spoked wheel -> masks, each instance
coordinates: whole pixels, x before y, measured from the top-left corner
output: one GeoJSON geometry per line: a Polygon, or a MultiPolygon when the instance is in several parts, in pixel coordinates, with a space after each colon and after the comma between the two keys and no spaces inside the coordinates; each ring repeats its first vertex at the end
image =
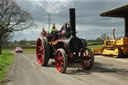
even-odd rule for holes
{"type": "Polygon", "coordinates": [[[45,37],[42,37],[38,38],[36,45],[36,54],[38,62],[40,65],[45,66],[48,64],[49,56],[50,52],[49,54],[49,46],[46,38],[45,37]]]}
{"type": "Polygon", "coordinates": [[[93,52],[88,48],[84,48],[86,49],[82,49],[81,54],[81,56],[83,57],[83,61],[82,59],[81,63],[84,69],[91,69],[93,67],[94,61],[94,57],[93,52]]]}
{"type": "Polygon", "coordinates": [[[66,71],[67,65],[67,60],[66,51],[65,53],[64,49],[58,49],[56,52],[55,58],[55,62],[57,70],[60,72],[64,73],[66,71]]]}

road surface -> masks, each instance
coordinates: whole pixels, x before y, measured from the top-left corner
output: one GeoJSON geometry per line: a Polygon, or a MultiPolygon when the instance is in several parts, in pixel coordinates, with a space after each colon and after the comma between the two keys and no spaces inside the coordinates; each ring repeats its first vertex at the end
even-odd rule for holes
{"type": "Polygon", "coordinates": [[[36,54],[14,53],[15,55],[15,59],[13,63],[9,68],[8,76],[9,82],[8,81],[7,85],[128,85],[128,58],[124,59],[119,59],[107,57],[99,56],[95,56],[95,64],[92,70],[88,71],[89,70],[82,70],[80,66],[74,67],[74,65],[69,66],[67,70],[66,74],[59,73],[55,67],[55,66],[53,63],[54,60],[50,60],[49,65],[46,67],[41,67],[38,63],[36,59],[36,54]]]}

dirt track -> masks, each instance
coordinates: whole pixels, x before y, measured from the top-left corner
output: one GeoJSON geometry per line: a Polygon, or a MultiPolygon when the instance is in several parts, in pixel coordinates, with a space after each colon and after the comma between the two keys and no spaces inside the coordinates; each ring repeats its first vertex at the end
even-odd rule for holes
{"type": "Polygon", "coordinates": [[[74,67],[73,65],[68,67],[67,72],[68,73],[64,74],[60,73],[56,70],[55,65],[52,64],[53,60],[49,63],[48,67],[42,67],[37,63],[36,56],[35,54],[30,54],[19,53],[15,54],[15,59],[13,63],[10,67],[9,69],[8,78],[11,81],[6,85],[128,85],[128,63],[128,59],[125,59],[126,62],[122,62],[123,60],[120,61],[119,59],[109,58],[97,56],[95,56],[95,64],[93,69],[89,71],[87,70],[81,70],[81,68],[80,66],[74,67]]]}

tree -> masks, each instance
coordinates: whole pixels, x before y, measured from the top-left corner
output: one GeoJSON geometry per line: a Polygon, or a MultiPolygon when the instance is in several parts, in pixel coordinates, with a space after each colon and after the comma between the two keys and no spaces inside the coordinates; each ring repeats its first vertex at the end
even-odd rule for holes
{"type": "Polygon", "coordinates": [[[19,7],[14,0],[0,0],[0,55],[1,53],[1,49],[2,45],[5,40],[7,41],[7,40],[11,33],[13,33],[15,31],[19,31],[30,28],[33,24],[32,18],[30,14],[19,7]]]}
{"type": "Polygon", "coordinates": [[[99,37],[97,37],[96,41],[104,41],[99,37]]]}
{"type": "Polygon", "coordinates": [[[98,36],[96,40],[99,41],[104,41],[107,36],[108,38],[108,35],[104,33],[105,34],[102,34],[99,38],[98,36]]]}
{"type": "Polygon", "coordinates": [[[24,47],[26,45],[27,41],[28,40],[23,39],[25,40],[20,40],[19,43],[20,46],[24,47]]]}
{"type": "Polygon", "coordinates": [[[101,40],[105,40],[106,36],[107,37],[109,36],[105,33],[100,36],[101,40]]]}

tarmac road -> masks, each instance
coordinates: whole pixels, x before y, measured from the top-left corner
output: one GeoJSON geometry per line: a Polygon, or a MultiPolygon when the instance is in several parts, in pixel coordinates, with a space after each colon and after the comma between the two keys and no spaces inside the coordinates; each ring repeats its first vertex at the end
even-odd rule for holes
{"type": "Polygon", "coordinates": [[[8,76],[9,82],[8,81],[7,85],[128,85],[128,58],[126,59],[118,59],[105,57],[99,56],[95,56],[95,64],[93,69],[89,71],[87,70],[82,70],[80,66],[79,65],[75,67],[72,65],[68,67],[66,74],[59,73],[53,64],[53,60],[50,61],[48,66],[46,67],[41,67],[38,63],[36,59],[36,55],[34,54],[16,53],[15,54],[15,59],[13,63],[9,68],[8,76]]]}

